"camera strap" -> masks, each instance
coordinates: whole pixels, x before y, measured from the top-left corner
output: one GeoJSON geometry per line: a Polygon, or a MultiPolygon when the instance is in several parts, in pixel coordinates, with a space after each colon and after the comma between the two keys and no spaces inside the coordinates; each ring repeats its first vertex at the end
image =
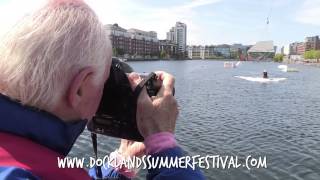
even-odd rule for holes
{"type": "Polygon", "coordinates": [[[152,72],[147,76],[138,84],[133,93],[135,98],[138,99],[139,96],[141,92],[145,86],[148,81],[152,78],[156,76],[156,74],[152,72]]]}
{"type": "MultiPolygon", "coordinates": [[[[99,159],[98,158],[97,145],[97,135],[95,133],[91,133],[91,137],[93,145],[93,148],[95,156],[95,160],[99,159]]],[[[97,178],[102,179],[102,173],[101,166],[96,166],[95,169],[96,174],[97,178]]]]}

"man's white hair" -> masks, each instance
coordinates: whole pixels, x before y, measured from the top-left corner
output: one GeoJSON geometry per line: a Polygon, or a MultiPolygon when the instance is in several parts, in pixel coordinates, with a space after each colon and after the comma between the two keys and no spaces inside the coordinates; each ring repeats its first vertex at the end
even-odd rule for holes
{"type": "Polygon", "coordinates": [[[105,32],[103,26],[93,11],[84,3],[80,1],[64,0],[55,0],[34,13],[25,17],[17,24],[11,30],[1,42],[0,51],[0,92],[14,99],[18,100],[23,104],[48,110],[52,109],[67,91],[68,86],[76,74],[82,69],[86,67],[94,67],[96,72],[95,75],[97,84],[102,82],[106,66],[108,62],[108,58],[111,47],[110,41],[107,37],[105,32]]]}

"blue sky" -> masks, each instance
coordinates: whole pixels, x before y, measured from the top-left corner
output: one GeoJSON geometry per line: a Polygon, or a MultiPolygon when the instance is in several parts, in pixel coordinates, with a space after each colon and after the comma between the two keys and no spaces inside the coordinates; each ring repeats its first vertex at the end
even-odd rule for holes
{"type": "MultiPolygon", "coordinates": [[[[284,45],[296,41],[302,41],[307,36],[320,35],[320,0],[116,0],[112,1],[108,0],[86,0],[96,12],[104,23],[116,23],[125,28],[134,28],[157,31],[160,39],[165,38],[165,34],[176,21],[181,21],[186,23],[188,27],[188,44],[198,45],[227,43],[230,44],[235,43],[252,44],[257,41],[266,40],[274,40],[275,44],[280,45],[284,45]],[[270,23],[268,27],[266,24],[267,18],[270,14],[270,23]]],[[[36,5],[46,0],[29,0],[26,2],[19,0],[0,0],[0,17],[2,29],[5,29],[5,24],[9,24],[15,21],[22,13],[26,13],[36,5]]]]}

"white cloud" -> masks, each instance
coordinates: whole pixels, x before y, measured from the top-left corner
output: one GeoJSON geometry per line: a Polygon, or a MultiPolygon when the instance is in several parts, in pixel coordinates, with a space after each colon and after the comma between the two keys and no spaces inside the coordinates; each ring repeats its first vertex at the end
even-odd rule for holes
{"type": "MultiPolygon", "coordinates": [[[[199,44],[205,39],[201,39],[203,32],[200,24],[194,19],[201,9],[197,7],[201,7],[219,2],[223,0],[189,0],[176,6],[172,6],[168,0],[167,7],[153,7],[138,0],[119,0],[115,1],[103,0],[85,0],[96,12],[103,23],[108,24],[116,23],[125,28],[136,28],[149,31],[154,31],[158,32],[158,37],[162,39],[165,38],[166,33],[171,27],[175,25],[176,21],[181,21],[187,24],[188,28],[188,42],[194,44],[199,44]]],[[[39,7],[49,0],[30,0],[26,1],[18,0],[10,0],[9,2],[0,4],[0,33],[7,31],[8,27],[10,27],[25,14],[39,7]]]]}
{"type": "Polygon", "coordinates": [[[171,6],[169,1],[166,7],[152,7],[142,3],[138,1],[126,0],[119,0],[115,2],[111,2],[102,0],[88,0],[88,2],[96,11],[104,23],[117,23],[121,26],[128,28],[138,28],[144,30],[152,30],[158,32],[158,37],[162,39],[165,38],[165,34],[171,27],[175,25],[176,21],[181,21],[187,24],[188,30],[188,43],[200,43],[201,39],[201,30],[200,25],[196,22],[195,18],[198,11],[198,7],[212,4],[220,2],[222,0],[190,0],[183,4],[176,6],[171,6]]]}
{"type": "Polygon", "coordinates": [[[220,1],[221,0],[192,0],[192,1],[180,7],[184,8],[188,8],[186,9],[193,8],[206,5],[216,3],[220,1]]]}
{"type": "Polygon", "coordinates": [[[297,14],[296,20],[301,23],[314,25],[316,26],[320,26],[320,1],[318,0],[305,0],[305,1],[303,4],[301,9],[297,14]]]}

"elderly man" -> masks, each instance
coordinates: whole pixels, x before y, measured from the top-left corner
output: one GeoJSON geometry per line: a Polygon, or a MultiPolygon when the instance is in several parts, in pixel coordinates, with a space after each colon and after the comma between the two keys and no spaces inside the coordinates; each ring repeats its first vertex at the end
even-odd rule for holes
{"type": "MultiPolygon", "coordinates": [[[[108,78],[111,62],[111,45],[106,36],[102,25],[93,11],[83,2],[79,0],[51,0],[47,5],[30,15],[14,26],[1,42],[0,57],[0,179],[85,179],[96,178],[96,174],[91,172],[91,178],[84,169],[61,169],[57,167],[57,157],[65,157],[69,152],[75,141],[84,129],[86,124],[94,115],[97,110],[102,95],[104,84],[108,78]]],[[[144,144],[127,141],[122,141],[120,148],[121,152],[119,156],[136,156],[144,152],[156,157],[182,157],[182,151],[177,145],[173,135],[178,112],[177,104],[172,94],[174,80],[172,76],[164,72],[157,72],[163,83],[157,97],[150,99],[145,89],[141,93],[138,100],[137,117],[138,128],[145,140],[144,144]]],[[[176,168],[172,169],[161,168],[163,169],[149,169],[147,179],[203,179],[202,173],[198,170],[176,168]]],[[[103,170],[103,177],[108,178],[128,179],[132,177],[128,171],[111,167],[103,170]]],[[[135,74],[130,74],[129,79],[133,88],[140,82],[140,77],[135,74]]]]}

